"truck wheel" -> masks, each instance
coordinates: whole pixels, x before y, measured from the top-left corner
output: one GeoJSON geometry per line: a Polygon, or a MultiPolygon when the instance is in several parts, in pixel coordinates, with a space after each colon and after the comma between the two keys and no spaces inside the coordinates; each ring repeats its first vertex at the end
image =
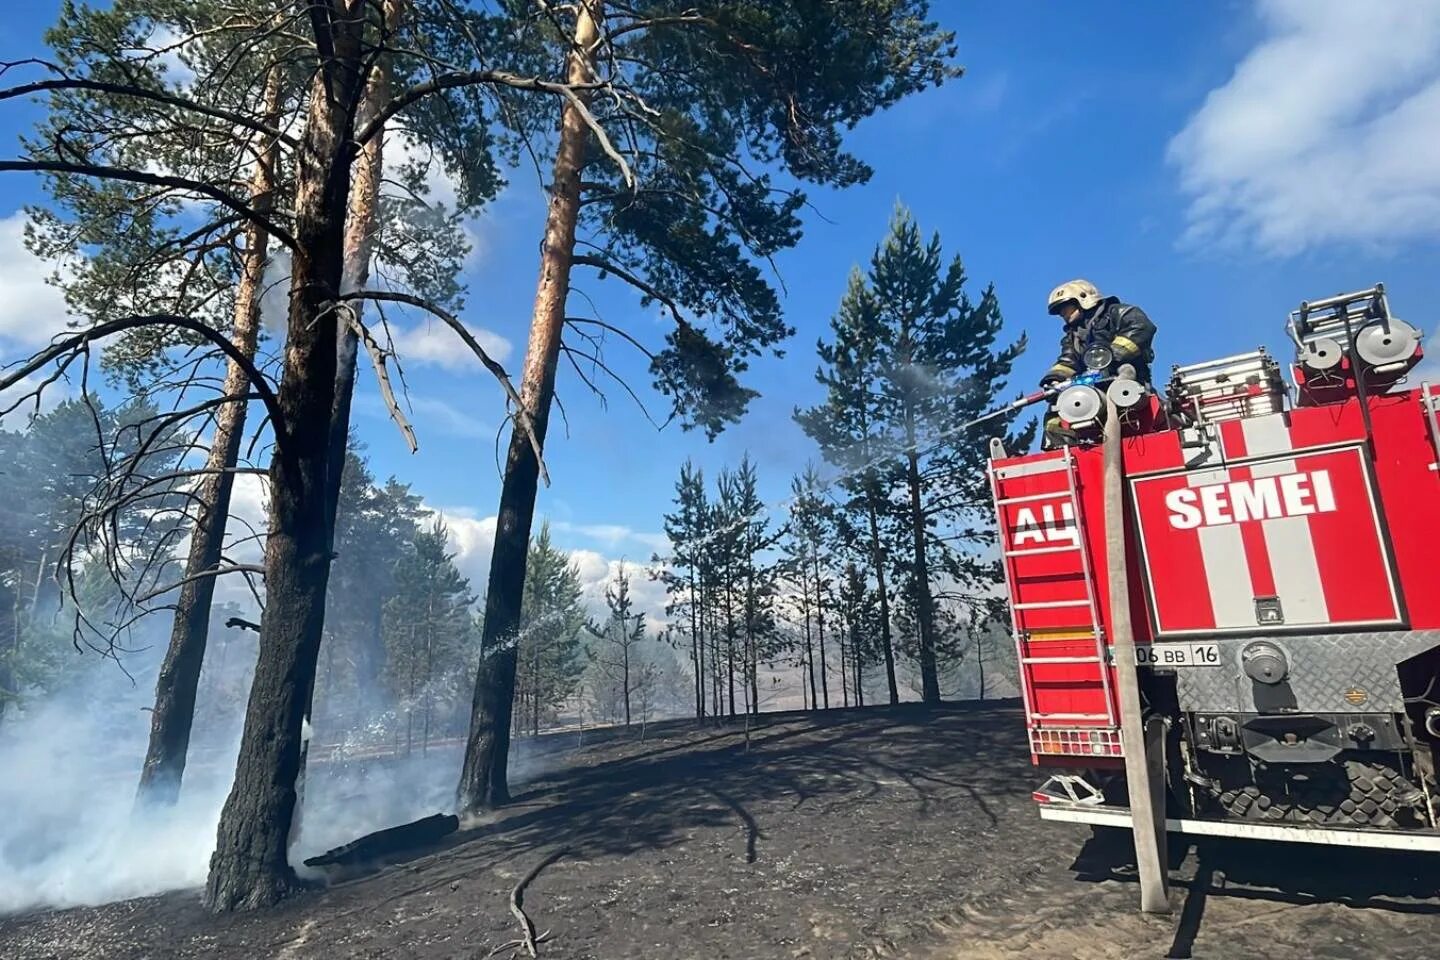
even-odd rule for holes
{"type": "Polygon", "coordinates": [[[1414,792],[1415,786],[1398,771],[1386,765],[1358,760],[1346,760],[1342,765],[1325,765],[1305,774],[1305,779],[1295,778],[1277,790],[1266,791],[1253,784],[1227,789],[1216,799],[1230,817],[1255,821],[1287,822],[1395,828],[1418,826],[1417,810],[1406,795],[1414,792]]]}

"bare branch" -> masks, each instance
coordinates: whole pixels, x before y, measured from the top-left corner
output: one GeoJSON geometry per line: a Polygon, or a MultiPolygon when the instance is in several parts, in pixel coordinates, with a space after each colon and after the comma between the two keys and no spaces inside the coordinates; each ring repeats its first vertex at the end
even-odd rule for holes
{"type": "Polygon", "coordinates": [[[342,295],[341,300],[361,299],[402,303],[423,309],[447,324],[465,343],[485,367],[496,377],[513,406],[521,429],[525,431],[537,461],[540,475],[547,487],[551,484],[544,460],[542,447],[535,429],[533,419],[502,365],[489,356],[465,325],[454,314],[422,298],[404,293],[373,290],[361,290],[342,295]]]}
{"type": "Polygon", "coordinates": [[[254,209],[226,192],[206,183],[175,176],[149,173],[137,170],[100,165],[44,160],[0,160],[0,172],[13,171],[69,174],[190,191],[209,198],[234,211],[247,220],[256,224],[292,250],[298,250],[298,243],[288,231],[278,226],[254,209]]]}
{"type": "Polygon", "coordinates": [[[254,389],[260,396],[272,421],[278,440],[285,436],[287,429],[278,399],[253,361],[216,330],[192,318],[176,315],[159,314],[127,317],[98,324],[76,334],[58,340],[49,347],[13,368],[11,373],[0,375],[0,394],[36,371],[62,357],[62,368],[72,362],[79,353],[86,352],[91,342],[125,330],[148,326],[168,325],[186,329],[210,340],[232,361],[244,369],[254,389]]]}
{"type": "Polygon", "coordinates": [[[590,267],[612,274],[639,290],[647,296],[659,302],[667,308],[678,323],[688,325],[676,301],[636,275],[600,257],[590,255],[578,254],[571,259],[573,263],[590,267]]]}
{"type": "Polygon", "coordinates": [[[365,346],[373,365],[383,398],[392,419],[400,430],[412,454],[418,450],[418,444],[414,430],[397,403],[391,385],[386,360],[390,352],[380,345],[359,317],[358,313],[350,304],[340,304],[339,311],[344,315],[346,322],[365,346]]]}
{"type": "Polygon", "coordinates": [[[164,594],[181,587],[190,582],[235,573],[255,574],[263,576],[265,572],[264,566],[255,564],[233,564],[228,566],[199,572],[185,577],[175,582],[156,589],[138,598],[133,602],[137,606],[164,594]]]}
{"type": "Polygon", "coordinates": [[[282,130],[246,114],[209,106],[174,94],[142,87],[91,80],[67,78],[39,81],[0,90],[0,101],[40,92],[62,90],[85,90],[137,98],[179,108],[189,112],[222,120],[274,138],[292,148],[298,146],[298,141],[282,130]]]}

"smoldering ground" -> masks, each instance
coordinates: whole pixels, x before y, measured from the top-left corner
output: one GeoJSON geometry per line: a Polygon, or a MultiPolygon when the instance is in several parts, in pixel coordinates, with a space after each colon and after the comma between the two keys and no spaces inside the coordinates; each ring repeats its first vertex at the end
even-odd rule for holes
{"type": "MultiPolygon", "coordinates": [[[[164,645],[156,642],[111,661],[86,653],[65,686],[47,697],[29,699],[0,726],[0,915],[50,908],[86,906],[204,885],[221,809],[231,787],[255,650],[253,634],[215,630],[201,681],[191,747],[178,803],[172,807],[136,807],[136,786],[146,750],[156,676],[164,645]]],[[[301,808],[292,837],[291,860],[304,874],[303,860],[376,830],[452,809],[463,749],[455,737],[425,741],[407,703],[379,711],[348,730],[317,728],[312,739],[301,808]]],[[[516,782],[533,774],[539,764],[521,759],[514,765],[516,782]]],[[[435,699],[422,691],[415,704],[435,699]]]]}

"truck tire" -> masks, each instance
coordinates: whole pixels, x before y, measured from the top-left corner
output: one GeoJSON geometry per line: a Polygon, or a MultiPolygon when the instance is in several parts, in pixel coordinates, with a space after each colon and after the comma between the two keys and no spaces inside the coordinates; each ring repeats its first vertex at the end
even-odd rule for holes
{"type": "Polygon", "coordinates": [[[1339,764],[1327,764],[1295,777],[1277,789],[1264,789],[1255,783],[1226,789],[1216,799],[1229,816],[1246,820],[1357,826],[1390,829],[1419,826],[1416,808],[1409,798],[1416,787],[1395,768],[1379,763],[1351,759],[1339,764]]]}

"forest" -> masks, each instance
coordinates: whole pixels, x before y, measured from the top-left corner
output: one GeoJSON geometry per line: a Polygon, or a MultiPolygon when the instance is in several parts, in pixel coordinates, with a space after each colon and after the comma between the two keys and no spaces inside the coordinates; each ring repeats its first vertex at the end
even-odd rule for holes
{"type": "MultiPolygon", "coordinates": [[[[846,144],[855,125],[915,94],[961,78],[954,35],[932,20],[926,0],[626,2],[619,0],[121,0],[107,5],[66,2],[35,56],[0,64],[0,110],[39,103],[44,114],[0,171],[35,181],[44,197],[26,208],[25,245],[49,264],[67,307],[66,330],[32,353],[0,356],[0,747],[48,745],[57,715],[110,730],[103,761],[147,825],[200,824],[205,907],[219,914],[273,906],[303,888],[294,837],[324,784],[312,768],[374,756],[435,757],[441,806],[466,819],[512,803],[512,746],[550,731],[617,726],[639,738],[660,717],[744,727],[759,713],[1007,696],[1015,685],[983,466],[990,434],[1017,450],[1035,441],[1035,426],[1009,417],[976,432],[965,423],[1013,395],[1009,374],[1026,341],[1006,334],[998,297],[901,204],[868,263],[855,267],[818,344],[796,343],[774,258],[802,245],[810,193],[860,188],[872,171],[846,144]],[[584,483],[549,468],[559,379],[572,403],[621,398],[607,417],[711,442],[743,418],[758,392],[746,382],[754,362],[781,357],[823,397],[792,416],[813,447],[783,500],[761,497],[762,461],[747,455],[717,471],[677,461],[673,501],[655,508],[666,546],[625,560],[592,589],[536,507],[539,491],[584,483]],[[413,449],[428,427],[409,397],[397,324],[422,316],[490,387],[497,423],[494,536],[485,583],[463,575],[446,517],[411,489],[416,478],[377,477],[356,426],[357,381],[374,383],[392,428],[413,449]],[[474,219],[528,176],[544,183],[544,218],[498,240],[536,251],[537,280],[519,364],[507,366],[464,319],[474,219]],[[587,291],[602,282],[623,289],[630,309],[600,313],[587,291]],[[192,820],[185,804],[204,781],[217,807],[192,820]],[[649,583],[664,589],[663,609],[646,609],[636,596],[649,583]],[[660,421],[641,422],[646,400],[665,405],[660,421]],[[450,198],[434,196],[438,175],[456,186],[450,198]]],[[[67,842],[26,822],[5,833],[0,865],[43,867],[67,842]]],[[[134,893],[192,880],[193,871],[140,883],[134,893]]],[[[493,468],[483,441],[474,453],[477,477],[493,468]]]]}

